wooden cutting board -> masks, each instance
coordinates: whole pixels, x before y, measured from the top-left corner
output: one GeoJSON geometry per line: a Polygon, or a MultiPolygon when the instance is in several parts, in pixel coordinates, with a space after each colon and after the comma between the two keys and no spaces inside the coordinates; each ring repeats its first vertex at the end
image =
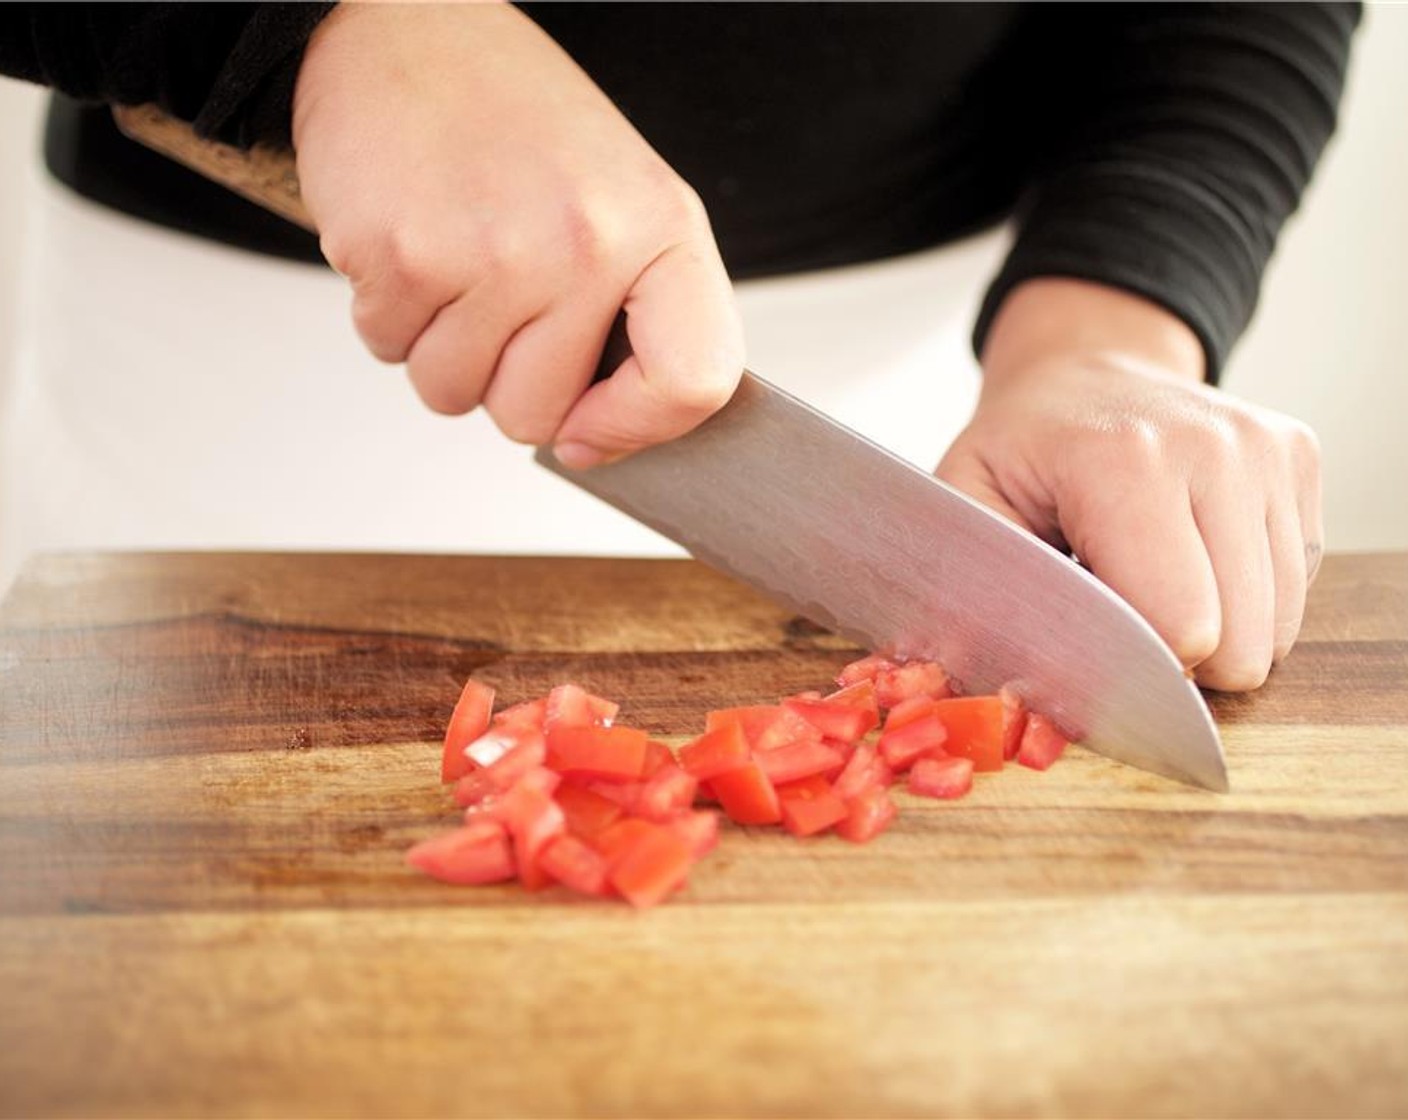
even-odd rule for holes
{"type": "Polygon", "coordinates": [[[680,899],[647,914],[549,892],[441,887],[404,869],[404,848],[452,817],[437,778],[440,732],[466,674],[488,681],[510,702],[570,679],[623,701],[622,717],[677,741],[700,727],[705,710],[822,685],[855,651],[692,562],[350,556],[142,555],[49,557],[31,564],[0,610],[0,1114],[11,1116],[795,1115],[1403,1116],[1408,1113],[1408,555],[1328,558],[1296,651],[1258,694],[1217,700],[1234,790],[1225,796],[1191,790],[1075,750],[1046,775],[1010,767],[955,805],[906,799],[896,827],[868,847],[731,828],[680,899]]]}

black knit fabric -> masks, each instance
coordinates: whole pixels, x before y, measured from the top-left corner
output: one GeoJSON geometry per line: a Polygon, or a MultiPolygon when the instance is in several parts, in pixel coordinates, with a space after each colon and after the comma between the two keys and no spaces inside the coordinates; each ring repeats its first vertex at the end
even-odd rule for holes
{"type": "MultiPolygon", "coordinates": [[[[522,8],[571,54],[705,200],[726,264],[735,278],[780,274],[883,258],[948,241],[1017,214],[1017,243],[987,294],[973,336],[979,351],[1001,299],[1024,279],[1061,274],[1111,284],[1148,296],[1186,320],[1202,340],[1214,380],[1254,310],[1260,278],[1283,223],[1296,206],[1334,125],[1359,6],[1333,3],[1260,4],[623,4],[524,4],[522,8]]],[[[316,239],[273,222],[196,177],[127,147],[95,102],[157,102],[211,136],[240,145],[288,142],[292,90],[305,43],[328,4],[0,4],[0,71],[53,86],[68,96],[51,114],[47,151],[54,174],[92,198],[183,229],[299,259],[316,259],[316,239]]]]}

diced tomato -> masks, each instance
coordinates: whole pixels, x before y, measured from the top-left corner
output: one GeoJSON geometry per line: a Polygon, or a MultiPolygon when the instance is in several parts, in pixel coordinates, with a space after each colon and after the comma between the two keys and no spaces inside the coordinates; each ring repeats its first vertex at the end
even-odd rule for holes
{"type": "Polygon", "coordinates": [[[887,828],[897,814],[897,808],[886,788],[877,786],[866,790],[850,803],[846,817],[835,825],[835,832],[846,840],[856,843],[867,843],[887,828]]]}
{"type": "Polygon", "coordinates": [[[515,873],[514,857],[508,836],[502,824],[488,820],[474,822],[418,843],[407,852],[406,860],[409,865],[440,881],[457,884],[487,884],[511,879],[515,873]]]}
{"type": "Polygon", "coordinates": [[[468,773],[473,766],[464,753],[466,747],[481,736],[488,727],[494,698],[494,689],[471,678],[465,684],[448,723],[444,742],[441,777],[444,783],[454,782],[468,773]]]}
{"type": "Polygon", "coordinates": [[[838,674],[835,679],[836,683],[844,688],[855,684],[863,680],[874,680],[879,673],[896,668],[896,662],[878,654],[872,654],[847,664],[838,674]]]}
{"type": "MultiPolygon", "coordinates": [[[[872,704],[868,707],[825,699],[817,700],[808,700],[792,697],[784,701],[784,708],[802,717],[824,736],[850,742],[858,740],[879,723],[878,709],[872,704]]],[[[869,682],[861,682],[862,686],[872,687],[872,702],[874,689],[869,682]]]]}
{"type": "Polygon", "coordinates": [[[755,751],[768,750],[799,740],[818,741],[822,733],[805,718],[781,705],[755,705],[746,707],[710,711],[706,716],[706,730],[713,730],[727,723],[738,723],[742,728],[749,744],[755,751]]]}
{"type": "Polygon", "coordinates": [[[754,759],[769,779],[776,785],[831,771],[838,771],[845,763],[845,758],[840,752],[820,741],[797,741],[769,750],[754,751],[754,759]]]}
{"type": "Polygon", "coordinates": [[[924,758],[917,761],[909,773],[908,788],[911,793],[934,798],[953,799],[966,795],[972,787],[974,767],[973,761],[965,757],[949,757],[944,759],[924,758]]]}
{"type": "Polygon", "coordinates": [[[548,764],[566,775],[573,774],[614,780],[637,780],[644,769],[647,752],[648,734],[636,728],[568,725],[558,725],[549,729],[547,736],[548,764]]]}
{"type": "Polygon", "coordinates": [[[737,768],[751,760],[751,750],[741,723],[726,721],[680,749],[679,756],[680,765],[697,779],[708,782],[718,774],[737,768]]]}
{"type": "Polygon", "coordinates": [[[654,739],[647,742],[645,762],[642,771],[642,778],[649,779],[663,767],[669,765],[674,765],[676,761],[673,753],[667,745],[654,739]]]}
{"type": "Polygon", "coordinates": [[[880,785],[880,771],[877,765],[879,758],[874,748],[862,743],[855,751],[841,772],[834,781],[833,788],[836,795],[846,802],[853,800],[868,789],[880,785]]]}
{"type": "Polygon", "coordinates": [[[491,765],[485,768],[485,775],[501,790],[509,790],[529,771],[542,767],[546,759],[546,745],[540,733],[530,731],[524,736],[523,740],[491,765]]]}
{"type": "Polygon", "coordinates": [[[947,675],[938,663],[930,661],[913,661],[878,673],[875,679],[876,698],[881,707],[891,708],[908,699],[921,696],[936,699],[950,697],[952,693],[947,675]]]}
{"type": "Polygon", "coordinates": [[[699,780],[672,762],[661,769],[642,785],[634,803],[635,814],[649,820],[663,822],[689,809],[693,803],[699,780]]]}
{"type": "Polygon", "coordinates": [[[796,836],[809,836],[831,827],[848,816],[847,806],[835,793],[831,784],[819,776],[814,775],[779,787],[777,791],[784,827],[796,836]]]}
{"type": "Polygon", "coordinates": [[[718,845],[720,813],[710,810],[696,810],[676,816],[665,824],[681,838],[696,860],[701,858],[718,845]]]}
{"type": "Polygon", "coordinates": [[[490,726],[529,727],[542,732],[547,706],[547,698],[540,698],[519,703],[502,710],[493,716],[490,726]]]}
{"type": "Polygon", "coordinates": [[[647,824],[648,831],[641,833],[635,841],[611,863],[608,878],[612,886],[635,907],[645,908],[655,905],[684,884],[694,858],[685,841],[672,830],[664,826],[647,824]]]}
{"type": "Polygon", "coordinates": [[[634,845],[639,839],[656,826],[652,823],[638,818],[626,816],[620,819],[600,832],[592,843],[595,848],[604,856],[608,866],[608,874],[612,865],[634,845]]]}
{"type": "Polygon", "coordinates": [[[1019,763],[1030,768],[1044,771],[1062,756],[1069,742],[1048,718],[1033,712],[1028,718],[1016,758],[1019,763]]]}
{"type": "Polygon", "coordinates": [[[917,696],[901,702],[888,711],[884,725],[884,731],[896,730],[906,724],[933,712],[935,700],[924,696],[917,696]]]}
{"type": "Polygon", "coordinates": [[[943,745],[944,752],[952,756],[971,758],[977,771],[1001,771],[1003,764],[1003,701],[996,695],[944,699],[936,702],[934,711],[947,730],[947,738],[943,745]]]}
{"type": "Polygon", "coordinates": [[[587,840],[592,840],[623,815],[624,810],[621,805],[586,787],[564,783],[555,792],[554,797],[564,814],[566,827],[571,833],[587,840]]]}
{"type": "Polygon", "coordinates": [[[947,749],[948,729],[935,713],[930,713],[905,723],[897,729],[884,731],[878,742],[878,749],[888,766],[897,771],[907,770],[919,758],[943,752],[947,749]]]}
{"type": "Polygon", "coordinates": [[[538,864],[548,876],[580,894],[602,896],[607,893],[607,864],[601,854],[582,840],[568,833],[557,836],[545,845],[538,857],[538,864]]]}
{"type": "Polygon", "coordinates": [[[805,693],[799,694],[799,698],[822,699],[831,704],[843,704],[850,707],[874,711],[878,719],[878,704],[876,700],[874,681],[870,679],[862,679],[852,684],[844,686],[824,696],[805,693]]]}
{"type": "Polygon", "coordinates": [[[609,700],[591,694],[576,684],[567,683],[556,687],[547,696],[544,720],[544,727],[549,730],[560,727],[575,727],[610,726],[619,711],[619,705],[609,700]]]}
{"type": "Polygon", "coordinates": [[[595,778],[585,779],[579,778],[574,784],[581,783],[587,789],[601,797],[611,801],[628,813],[634,814],[635,807],[645,783],[640,781],[618,781],[595,778]]]}
{"type": "Polygon", "coordinates": [[[1016,758],[1028,717],[1028,714],[1019,694],[1010,686],[1003,686],[998,694],[1003,706],[1003,761],[1011,761],[1016,758]]]}
{"type": "Polygon", "coordinates": [[[453,790],[453,799],[458,806],[473,806],[487,797],[503,792],[499,786],[485,769],[473,769],[458,780],[453,790]]]}
{"type": "Polygon", "coordinates": [[[710,785],[725,813],[737,824],[758,825],[777,823],[781,818],[781,810],[775,788],[757,762],[749,762],[743,766],[711,777],[710,785]]]}
{"type": "Polygon", "coordinates": [[[565,817],[561,808],[551,796],[521,783],[504,794],[499,810],[513,840],[514,855],[520,881],[526,889],[538,889],[551,882],[551,878],[541,866],[538,858],[543,848],[554,839],[565,832],[565,817]]]}

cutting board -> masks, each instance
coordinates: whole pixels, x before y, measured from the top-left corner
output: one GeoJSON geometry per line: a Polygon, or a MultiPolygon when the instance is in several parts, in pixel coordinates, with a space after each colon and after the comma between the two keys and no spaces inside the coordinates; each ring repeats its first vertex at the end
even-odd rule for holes
{"type": "Polygon", "coordinates": [[[0,609],[0,1113],[7,1116],[856,1115],[1357,1116],[1408,1114],[1408,555],[1330,556],[1315,586],[1300,646],[1259,693],[1215,700],[1234,784],[1229,796],[1188,789],[1075,749],[1045,775],[1010,767],[955,804],[907,799],[895,828],[868,847],[731,827],[679,899],[647,914],[558,892],[442,887],[405,869],[403,850],[454,816],[437,778],[440,733],[465,676],[475,674],[513,702],[570,679],[622,701],[622,717],[676,743],[699,729],[706,710],[820,686],[856,651],[692,561],[211,554],[47,557],[31,563],[0,609]]]}

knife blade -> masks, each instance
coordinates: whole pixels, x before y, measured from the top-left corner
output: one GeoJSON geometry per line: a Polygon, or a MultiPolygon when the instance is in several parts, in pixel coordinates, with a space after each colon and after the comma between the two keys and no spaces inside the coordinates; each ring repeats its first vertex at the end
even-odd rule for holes
{"type": "Polygon", "coordinates": [[[1229,787],[1219,734],[1203,698],[1167,645],[1137,612],[1077,563],[956,490],[749,372],[729,403],[692,432],[619,461],[582,471],[568,470],[544,446],[534,456],[542,466],[673,540],[703,562],[750,585],[782,605],[869,650],[901,657],[935,659],[970,692],[988,692],[1010,683],[1028,703],[1097,753],[1171,779],[1222,792],[1229,787]]]}

